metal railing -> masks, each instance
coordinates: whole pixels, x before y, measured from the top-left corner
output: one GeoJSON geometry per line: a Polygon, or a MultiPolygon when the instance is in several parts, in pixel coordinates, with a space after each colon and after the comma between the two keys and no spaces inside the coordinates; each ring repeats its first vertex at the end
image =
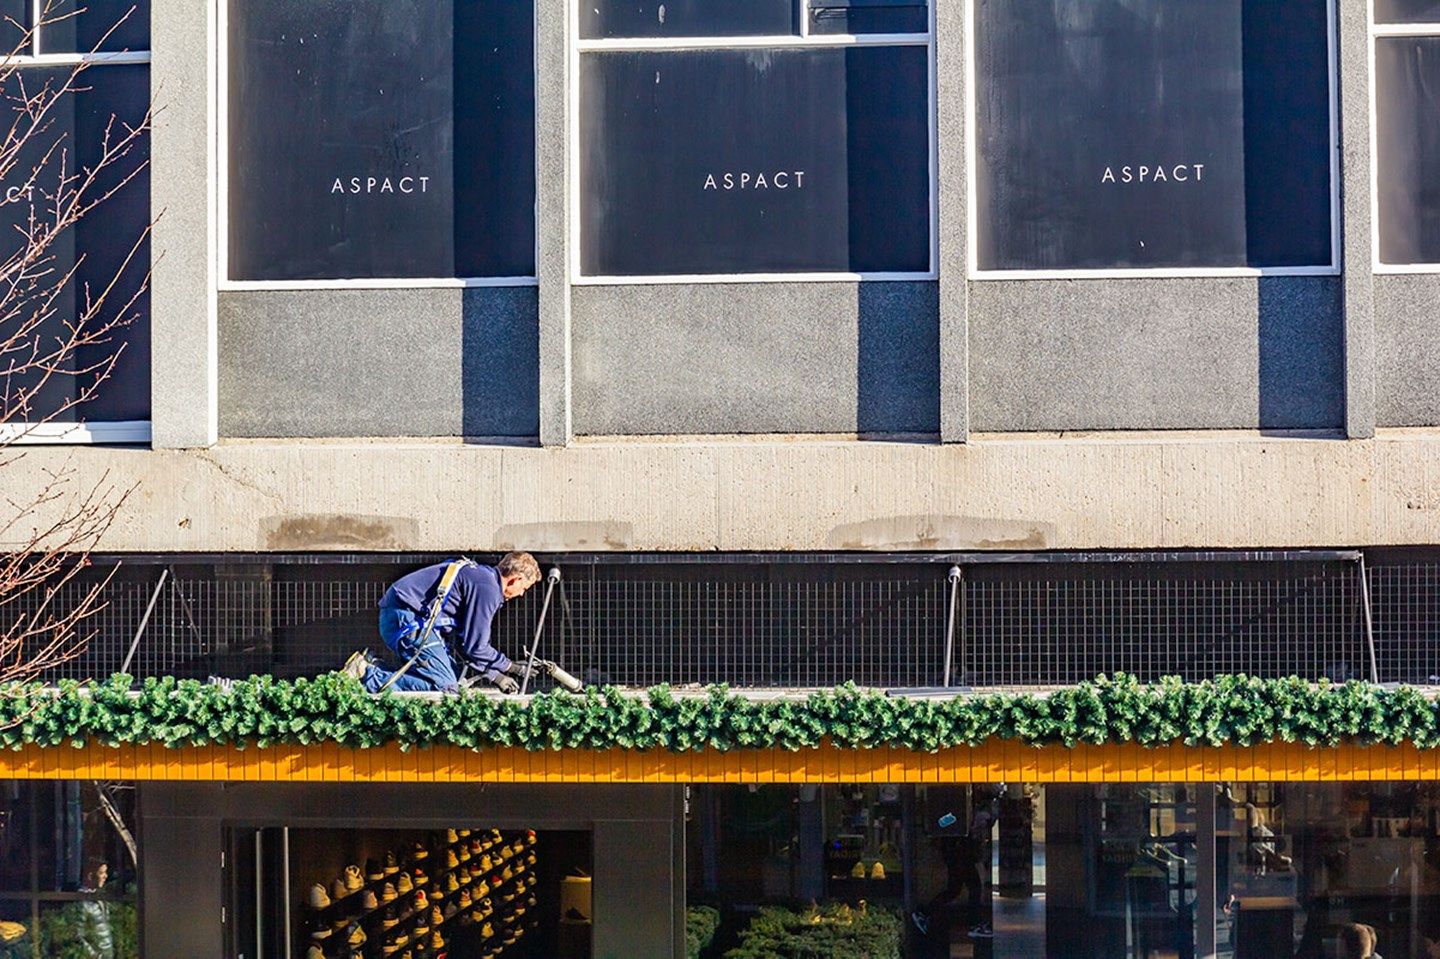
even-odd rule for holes
{"type": "MultiPolygon", "coordinates": [[[[564,573],[543,634],[543,654],[589,682],[633,686],[722,682],[745,687],[825,687],[848,681],[875,687],[932,687],[950,683],[976,687],[1050,687],[1122,670],[1149,681],[1168,674],[1200,679],[1225,672],[1426,683],[1440,673],[1440,555],[1417,553],[1372,558],[1366,567],[1356,552],[1306,551],[1257,553],[1079,554],[634,556],[606,554],[553,557],[564,573]]],[[[105,676],[126,666],[132,675],[296,677],[335,669],[355,647],[376,648],[376,604],[392,578],[436,556],[125,559],[106,592],[106,605],[90,622],[95,634],[86,652],[48,678],[105,676]]],[[[543,588],[504,606],[495,623],[495,644],[516,657],[532,637],[543,588]]]]}

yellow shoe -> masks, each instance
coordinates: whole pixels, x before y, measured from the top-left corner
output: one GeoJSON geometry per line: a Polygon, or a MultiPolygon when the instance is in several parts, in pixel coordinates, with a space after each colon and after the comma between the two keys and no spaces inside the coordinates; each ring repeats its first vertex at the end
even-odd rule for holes
{"type": "Polygon", "coordinates": [[[400,894],[408,894],[414,890],[414,885],[409,873],[401,873],[395,883],[395,887],[400,894]]]}
{"type": "Polygon", "coordinates": [[[487,853],[481,857],[479,865],[482,872],[488,872],[493,868],[495,864],[492,859],[487,853]]]}
{"type": "Polygon", "coordinates": [[[347,938],[347,943],[352,947],[358,947],[362,945],[366,942],[366,935],[362,927],[358,924],[351,924],[347,938]]]}
{"type": "Polygon", "coordinates": [[[489,939],[494,937],[494,932],[493,925],[487,921],[482,927],[481,932],[482,938],[489,939]]]}
{"type": "Polygon", "coordinates": [[[850,873],[851,878],[861,879],[865,878],[866,872],[866,868],[863,861],[857,861],[850,873]]]}
{"type": "Polygon", "coordinates": [[[448,849],[446,852],[446,867],[452,869],[459,865],[459,859],[454,849],[448,849]]]}
{"type": "Polygon", "coordinates": [[[446,841],[449,845],[458,842],[459,837],[457,831],[452,828],[447,830],[446,835],[446,841]]]}
{"type": "Polygon", "coordinates": [[[876,861],[871,869],[870,876],[871,880],[884,880],[886,877],[885,870],[882,862],[876,861]]]}
{"type": "Polygon", "coordinates": [[[432,934],[430,942],[431,948],[437,951],[445,948],[446,943],[438,929],[432,934]]]}
{"type": "Polygon", "coordinates": [[[446,876],[446,892],[451,893],[457,892],[459,889],[459,883],[457,878],[454,873],[448,873],[446,876]]]}

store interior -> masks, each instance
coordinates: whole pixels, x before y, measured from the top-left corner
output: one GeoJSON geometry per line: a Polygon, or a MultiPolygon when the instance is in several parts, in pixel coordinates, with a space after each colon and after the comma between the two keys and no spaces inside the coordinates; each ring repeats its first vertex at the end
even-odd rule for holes
{"type": "Polygon", "coordinates": [[[588,959],[591,953],[592,901],[589,834],[576,831],[542,831],[461,825],[435,830],[314,828],[242,830],[236,838],[242,939],[253,921],[253,943],[238,942],[236,956],[286,955],[308,959],[547,959],[588,959]],[[254,889],[253,907],[243,892],[254,889]]]}

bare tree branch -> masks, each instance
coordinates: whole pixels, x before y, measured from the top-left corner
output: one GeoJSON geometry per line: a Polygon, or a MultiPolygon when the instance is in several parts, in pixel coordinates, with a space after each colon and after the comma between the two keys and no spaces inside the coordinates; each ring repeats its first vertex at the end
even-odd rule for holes
{"type": "MultiPolygon", "coordinates": [[[[106,215],[116,199],[149,174],[148,139],[155,111],[152,104],[141,117],[110,117],[88,141],[76,142],[79,130],[68,125],[77,98],[92,94],[95,65],[97,55],[136,10],[132,9],[108,28],[76,66],[57,69],[27,60],[37,34],[88,12],[85,7],[42,0],[36,24],[7,23],[22,34],[7,55],[0,56],[0,550],[0,684],[40,677],[81,654],[93,633],[88,623],[104,606],[104,591],[115,571],[97,575],[89,559],[132,490],[114,485],[108,476],[89,477],[71,463],[24,484],[4,481],[4,470],[16,470],[24,460],[20,444],[46,425],[79,422],[86,406],[107,387],[125,350],[125,330],[141,319],[149,279],[149,222],[113,251],[118,265],[108,266],[100,278],[77,239],[79,224],[106,215]]],[[[125,837],[112,804],[105,811],[125,837]]]]}

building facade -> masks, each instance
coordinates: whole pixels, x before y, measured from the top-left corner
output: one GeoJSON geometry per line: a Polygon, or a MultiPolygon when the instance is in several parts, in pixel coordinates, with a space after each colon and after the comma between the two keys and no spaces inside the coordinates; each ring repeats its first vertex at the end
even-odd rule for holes
{"type": "MultiPolygon", "coordinates": [[[[107,599],[86,654],[45,679],[317,677],[375,639],[374,606],[389,580],[425,562],[527,549],[563,574],[538,642],[592,687],[728,684],[756,703],[854,683],[917,704],[1006,690],[1063,691],[1102,674],[1200,682],[1223,674],[1434,686],[1440,673],[1440,302],[1440,8],[1428,0],[1141,0],[1125,3],[946,0],[425,0],[95,0],[79,14],[16,3],[13,84],[87,66],[65,125],[83,164],[107,126],[157,109],[137,175],[77,233],[68,254],[85,278],[152,272],[111,377],[92,400],[24,433],[24,459],[4,467],[7,494],[23,503],[62,468],[129,494],[95,557],[107,599]]],[[[1366,927],[1391,959],[1440,951],[1440,765],[1415,742],[1033,745],[1005,738],[938,748],[589,749],[276,743],[57,747],[29,741],[0,756],[0,956],[301,957],[770,955],[780,927],[893,956],[1339,956],[1366,927]]],[[[496,620],[507,653],[538,640],[539,588],[496,620]]],[[[36,525],[66,509],[64,497],[40,505],[36,525]]]]}

